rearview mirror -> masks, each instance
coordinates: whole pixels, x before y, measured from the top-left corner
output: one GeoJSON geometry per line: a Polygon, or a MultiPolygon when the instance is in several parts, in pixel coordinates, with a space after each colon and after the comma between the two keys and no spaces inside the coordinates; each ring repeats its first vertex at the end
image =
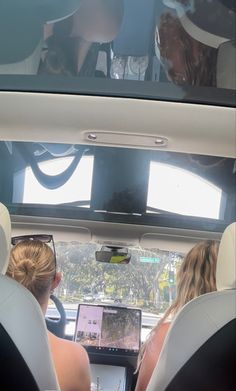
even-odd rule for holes
{"type": "Polygon", "coordinates": [[[116,264],[127,264],[130,262],[131,256],[128,252],[128,249],[123,247],[111,246],[103,246],[100,251],[96,251],[95,253],[96,261],[100,262],[116,264]]]}

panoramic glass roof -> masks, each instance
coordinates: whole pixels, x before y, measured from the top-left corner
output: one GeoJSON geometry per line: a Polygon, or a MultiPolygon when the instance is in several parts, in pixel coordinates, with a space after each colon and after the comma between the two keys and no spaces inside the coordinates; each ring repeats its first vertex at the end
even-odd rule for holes
{"type": "Polygon", "coordinates": [[[235,91],[236,87],[235,72],[236,49],[235,44],[235,26],[236,4],[234,0],[217,0],[211,1],[193,0],[37,0],[30,2],[26,0],[1,0],[0,5],[0,89],[7,90],[60,92],[157,99],[230,105],[235,105],[235,91]]]}
{"type": "Polygon", "coordinates": [[[235,182],[236,166],[234,159],[218,157],[159,151],[79,145],[20,142],[0,142],[0,201],[7,205],[12,213],[32,216],[43,216],[90,220],[119,222],[135,224],[158,225],[185,228],[221,230],[236,218],[235,204],[236,200],[235,182]]]}

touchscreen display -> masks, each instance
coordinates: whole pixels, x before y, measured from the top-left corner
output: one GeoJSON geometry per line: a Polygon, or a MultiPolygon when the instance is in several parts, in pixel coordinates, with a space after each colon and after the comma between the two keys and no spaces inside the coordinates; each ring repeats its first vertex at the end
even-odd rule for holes
{"type": "Polygon", "coordinates": [[[141,310],[137,309],[121,307],[98,305],[92,305],[83,304],[79,305],[76,328],[75,335],[75,341],[80,342],[83,346],[87,347],[89,351],[104,351],[114,353],[118,352],[136,354],[138,353],[140,346],[141,320],[141,310]]]}

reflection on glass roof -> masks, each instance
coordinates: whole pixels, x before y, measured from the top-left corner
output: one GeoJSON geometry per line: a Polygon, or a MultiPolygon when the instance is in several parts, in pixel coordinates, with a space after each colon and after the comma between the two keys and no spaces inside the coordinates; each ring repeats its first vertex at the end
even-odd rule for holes
{"type": "Polygon", "coordinates": [[[235,103],[234,93],[227,98],[229,91],[236,89],[235,68],[236,49],[235,42],[235,24],[236,6],[234,0],[216,0],[212,1],[194,0],[52,0],[30,2],[26,0],[0,3],[0,85],[4,89],[22,88],[26,90],[36,90],[85,92],[92,89],[90,80],[100,79],[99,85],[93,84],[94,94],[108,94],[141,96],[174,100],[194,96],[197,87],[203,88],[197,95],[210,102],[216,98],[207,89],[217,89],[220,102],[235,103]],[[175,86],[180,89],[170,89],[175,86]]]}
{"type": "Polygon", "coordinates": [[[203,178],[181,168],[160,163],[154,162],[150,162],[150,170],[148,192],[147,207],[155,208],[164,211],[190,216],[206,217],[207,218],[219,219],[222,196],[222,190],[203,178]]]}
{"type": "MultiPolygon", "coordinates": [[[[75,203],[84,201],[84,206],[89,207],[90,205],[93,167],[93,156],[83,156],[76,168],[68,180],[63,185],[53,189],[50,189],[44,186],[38,181],[31,167],[27,167],[15,173],[13,181],[13,202],[35,204],[49,204],[53,205],[75,203]]],[[[46,174],[53,178],[57,175],[64,172],[71,164],[73,160],[73,157],[66,157],[53,160],[49,160],[39,163],[39,169],[46,174]]]]}
{"type": "Polygon", "coordinates": [[[11,213],[38,216],[44,216],[71,219],[80,219],[97,221],[120,222],[135,224],[160,225],[192,229],[193,225],[197,229],[216,229],[216,221],[220,230],[220,224],[228,224],[235,220],[235,159],[173,152],[106,147],[100,146],[91,147],[87,145],[25,142],[2,142],[0,144],[0,201],[8,206],[11,213]]]}

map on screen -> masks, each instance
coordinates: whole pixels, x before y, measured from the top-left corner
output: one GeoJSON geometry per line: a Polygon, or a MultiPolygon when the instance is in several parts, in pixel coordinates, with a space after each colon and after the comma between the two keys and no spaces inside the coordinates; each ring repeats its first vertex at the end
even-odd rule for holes
{"type": "Polygon", "coordinates": [[[119,307],[103,305],[96,305],[80,304],[78,310],[76,327],[74,339],[75,341],[80,343],[91,351],[98,350],[103,351],[105,350],[112,353],[120,352],[137,354],[140,347],[141,321],[141,310],[134,308],[119,307]]]}

